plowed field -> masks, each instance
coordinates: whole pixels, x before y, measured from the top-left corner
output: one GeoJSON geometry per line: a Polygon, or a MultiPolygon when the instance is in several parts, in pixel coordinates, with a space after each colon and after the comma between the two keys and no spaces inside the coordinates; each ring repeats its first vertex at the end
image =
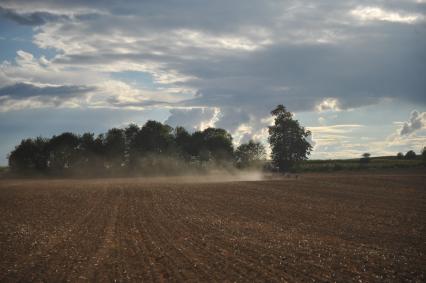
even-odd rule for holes
{"type": "Polygon", "coordinates": [[[197,183],[182,179],[35,180],[0,180],[0,282],[14,282],[45,281],[49,282],[78,281],[116,282],[211,281],[283,281],[298,282],[317,281],[362,282],[409,281],[426,282],[426,175],[421,172],[390,174],[339,174],[305,175],[274,180],[222,182],[220,177],[212,181],[199,179],[197,183]]]}

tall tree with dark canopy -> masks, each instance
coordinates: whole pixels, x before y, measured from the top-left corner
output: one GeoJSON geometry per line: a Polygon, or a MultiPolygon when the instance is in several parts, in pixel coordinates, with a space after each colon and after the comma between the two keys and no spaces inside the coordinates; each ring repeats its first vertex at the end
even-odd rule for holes
{"type": "Polygon", "coordinates": [[[186,161],[190,160],[191,154],[193,152],[192,147],[192,139],[191,134],[184,128],[179,126],[175,128],[174,133],[174,138],[177,149],[177,154],[186,161]]]}
{"type": "Polygon", "coordinates": [[[78,156],[78,168],[81,174],[85,174],[88,175],[92,174],[96,174],[100,175],[103,170],[105,158],[104,157],[105,152],[104,147],[103,134],[95,138],[94,133],[85,133],[79,137],[78,156]]]}
{"type": "Polygon", "coordinates": [[[293,119],[292,113],[288,112],[283,105],[278,105],[271,113],[275,118],[274,125],[269,127],[269,138],[268,138],[272,151],[271,156],[273,165],[277,167],[279,171],[284,172],[290,170],[297,161],[306,160],[312,149],[311,144],[306,140],[311,133],[300,125],[298,121],[293,119]]]}
{"type": "Polygon", "coordinates": [[[125,149],[126,145],[125,138],[125,132],[123,129],[113,128],[106,133],[104,142],[106,161],[107,159],[107,167],[111,169],[117,169],[121,168],[124,164],[125,158],[125,149]]]}
{"type": "Polygon", "coordinates": [[[409,160],[414,159],[416,159],[416,154],[413,150],[409,150],[405,155],[405,158],[409,160]]]}
{"type": "Polygon", "coordinates": [[[208,161],[211,157],[211,155],[205,142],[205,138],[204,133],[203,131],[196,131],[191,135],[190,152],[191,156],[195,157],[198,160],[202,162],[208,161]]]}
{"type": "Polygon", "coordinates": [[[125,163],[128,168],[132,170],[136,169],[137,163],[137,155],[136,138],[140,129],[138,125],[134,124],[130,124],[124,129],[125,135],[125,163]]]}
{"type": "Polygon", "coordinates": [[[35,138],[37,139],[26,139],[22,140],[20,144],[10,153],[9,158],[9,166],[12,172],[21,173],[30,173],[34,171],[46,171],[48,166],[48,152],[47,148],[48,140],[40,137],[35,138]]]}
{"type": "Polygon", "coordinates": [[[48,145],[49,155],[49,166],[51,170],[59,172],[65,170],[69,171],[74,168],[74,166],[78,160],[78,153],[79,137],[74,134],[69,132],[65,132],[57,136],[53,136],[50,140],[48,145]]]}
{"type": "Polygon", "coordinates": [[[148,154],[146,153],[155,154],[166,154],[170,148],[173,142],[172,128],[159,122],[150,120],[149,122],[148,120],[135,137],[135,141],[137,145],[139,152],[143,154],[148,154]]]}
{"type": "Polygon", "coordinates": [[[203,139],[203,143],[206,148],[209,152],[210,156],[216,161],[225,161],[233,159],[233,150],[232,137],[226,130],[219,128],[213,128],[209,127],[202,132],[203,139]]]}

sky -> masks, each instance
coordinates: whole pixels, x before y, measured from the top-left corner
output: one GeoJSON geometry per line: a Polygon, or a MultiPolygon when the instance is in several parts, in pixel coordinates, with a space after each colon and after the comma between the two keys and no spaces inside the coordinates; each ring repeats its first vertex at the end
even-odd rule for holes
{"type": "Polygon", "coordinates": [[[156,120],[174,126],[181,125],[193,131],[211,127],[223,127],[233,135],[235,145],[253,139],[267,144],[267,128],[272,122],[270,111],[282,103],[312,134],[309,141],[315,146],[310,158],[318,159],[359,157],[366,151],[374,156],[390,155],[411,150],[418,152],[426,145],[426,0],[350,1],[333,0],[315,1],[260,1],[246,0],[206,1],[192,0],[98,1],[0,0],[0,165],[7,165],[7,154],[24,138],[40,136],[49,137],[66,131],[101,133],[112,127],[123,127],[130,123],[142,124],[149,120],[156,120]]]}

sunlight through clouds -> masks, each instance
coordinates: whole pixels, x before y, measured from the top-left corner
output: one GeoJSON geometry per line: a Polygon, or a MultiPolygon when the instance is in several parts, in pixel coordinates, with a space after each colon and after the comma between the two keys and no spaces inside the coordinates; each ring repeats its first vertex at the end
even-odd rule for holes
{"type": "Polygon", "coordinates": [[[395,22],[411,24],[417,21],[424,21],[425,19],[424,15],[418,14],[402,14],[395,12],[385,10],[378,7],[358,7],[353,10],[352,9],[350,13],[357,18],[363,21],[372,21],[376,20],[383,21],[395,22]]]}

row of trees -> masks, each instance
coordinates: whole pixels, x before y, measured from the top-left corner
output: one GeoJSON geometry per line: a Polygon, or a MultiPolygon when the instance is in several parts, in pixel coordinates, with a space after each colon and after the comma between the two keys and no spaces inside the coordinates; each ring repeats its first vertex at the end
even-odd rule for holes
{"type": "Polygon", "coordinates": [[[262,144],[251,141],[241,145],[234,151],[231,135],[223,129],[217,128],[208,128],[203,131],[198,131],[190,133],[181,127],[174,128],[155,121],[149,121],[141,127],[131,124],[124,129],[114,128],[109,130],[104,134],[96,136],[92,133],[86,133],[82,135],[66,132],[48,139],[41,137],[23,140],[9,155],[9,165],[12,171],[19,172],[39,172],[62,173],[66,172],[99,174],[103,172],[118,173],[153,172],[153,170],[184,170],[184,166],[201,167],[208,163],[223,166],[227,166],[232,163],[239,167],[247,167],[256,165],[265,158],[265,150],[262,144]]]}
{"type": "MultiPolygon", "coordinates": [[[[123,129],[115,128],[109,130],[104,134],[96,136],[92,133],[86,133],[82,135],[66,132],[51,138],[45,138],[25,139],[9,154],[9,167],[13,172],[71,173],[98,175],[104,173],[173,173],[184,170],[209,167],[224,167],[235,166],[239,168],[256,167],[263,165],[266,155],[264,146],[260,143],[252,141],[241,145],[234,149],[231,135],[226,130],[218,128],[209,128],[191,133],[182,127],[174,128],[156,121],[149,121],[141,127],[131,124],[123,129]]],[[[306,159],[313,147],[306,141],[311,132],[305,130],[286,108],[282,105],[278,105],[271,113],[275,119],[274,124],[269,127],[269,141],[271,148],[272,170],[287,171],[298,161],[306,159]]]]}
{"type": "MultiPolygon", "coordinates": [[[[398,159],[406,159],[410,160],[412,159],[416,159],[417,155],[414,150],[408,150],[405,155],[401,152],[398,153],[397,156],[398,159]]],[[[423,156],[425,156],[426,154],[426,148],[424,148],[421,154],[423,156]]]]}
{"type": "MultiPolygon", "coordinates": [[[[401,152],[397,153],[396,157],[400,160],[406,159],[407,160],[413,160],[417,158],[417,154],[412,150],[408,150],[405,155],[401,152]]],[[[361,160],[360,158],[360,163],[369,163],[370,161],[371,154],[369,153],[363,153],[362,156],[361,160]]],[[[424,163],[426,163],[426,147],[424,147],[421,152],[421,157],[424,163]]]]}

